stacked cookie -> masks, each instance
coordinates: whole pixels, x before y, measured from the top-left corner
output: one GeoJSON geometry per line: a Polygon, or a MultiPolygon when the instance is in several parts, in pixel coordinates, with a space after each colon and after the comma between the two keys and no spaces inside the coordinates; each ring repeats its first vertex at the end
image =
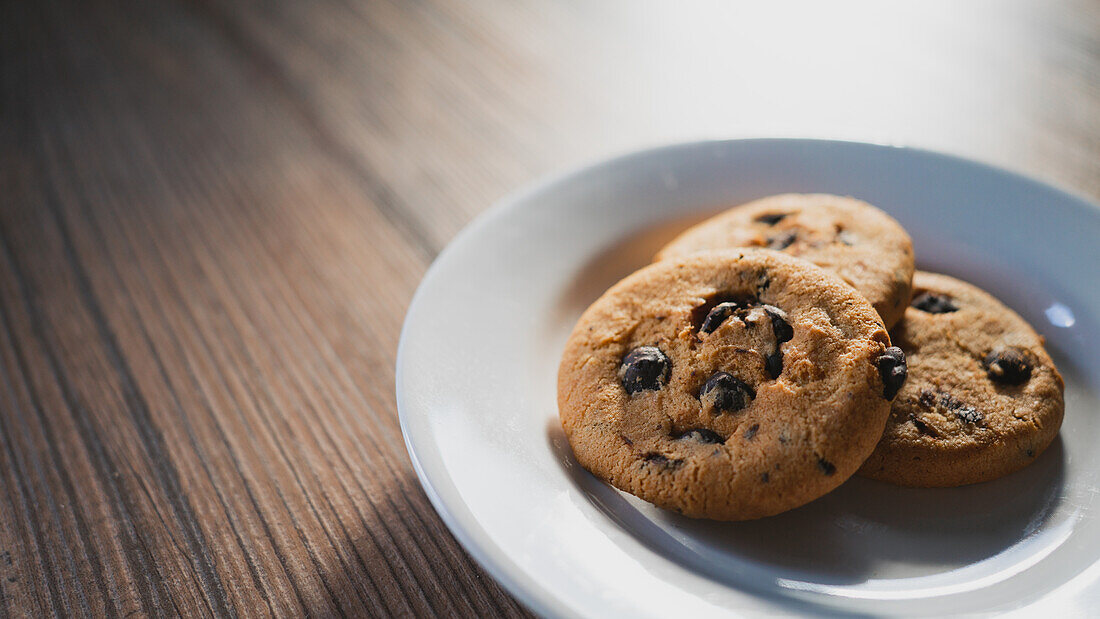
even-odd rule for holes
{"type": "Polygon", "coordinates": [[[686,231],[660,251],[655,262],[614,285],[583,314],[567,343],[559,371],[559,413],[577,460],[595,475],[656,505],[696,517],[737,520],[765,517],[802,505],[834,489],[854,473],[905,485],[950,486],[989,480],[1021,468],[1038,456],[1056,436],[1063,412],[1062,381],[1038,335],[1015,313],[978,288],[946,276],[916,272],[910,238],[897,222],[868,203],[829,195],[782,195],[738,206],[686,231]]]}

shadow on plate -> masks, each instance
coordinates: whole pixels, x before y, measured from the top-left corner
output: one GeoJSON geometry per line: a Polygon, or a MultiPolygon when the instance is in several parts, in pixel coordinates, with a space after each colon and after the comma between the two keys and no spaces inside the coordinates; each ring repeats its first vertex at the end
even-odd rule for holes
{"type": "Polygon", "coordinates": [[[592,258],[574,277],[572,283],[564,292],[551,320],[552,325],[568,323],[569,328],[584,309],[599,297],[607,288],[636,270],[650,263],[658,250],[691,226],[704,220],[715,213],[706,212],[698,214],[675,218],[644,228],[629,235],[592,258]]]}
{"type": "Polygon", "coordinates": [[[577,463],[555,418],[548,425],[548,440],[555,457],[592,504],[648,547],[698,573],[728,584],[746,585],[746,574],[766,565],[774,577],[825,585],[848,585],[874,579],[925,576],[949,571],[995,556],[1027,538],[1044,524],[1059,504],[1063,491],[1064,451],[1060,436],[1031,466],[999,480],[957,488],[904,488],[855,476],[832,493],[799,508],[770,518],[741,522],[721,522],[691,519],[656,507],[618,491],[594,477],[577,463]]]}

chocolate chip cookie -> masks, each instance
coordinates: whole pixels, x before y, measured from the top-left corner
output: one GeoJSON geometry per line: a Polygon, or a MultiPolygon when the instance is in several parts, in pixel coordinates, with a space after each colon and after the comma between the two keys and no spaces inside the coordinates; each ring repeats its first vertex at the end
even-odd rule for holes
{"type": "Polygon", "coordinates": [[[834,275],[806,261],[763,248],[700,253],[653,263],[616,284],[586,310],[569,338],[557,375],[559,411],[564,430],[579,462],[597,476],[656,505],[695,517],[737,521],[772,515],[806,503],[835,488],[856,471],[880,438],[892,398],[906,378],[904,356],[891,345],[880,317],[863,297],[834,275]]]}
{"type": "Polygon", "coordinates": [[[906,232],[893,218],[871,205],[856,199],[824,194],[784,194],[761,199],[728,210],[689,229],[659,251],[658,260],[711,249],[761,246],[798,256],[834,272],[864,295],[879,313],[888,328],[901,318],[910,297],[910,285],[915,267],[911,240],[906,232]]]}
{"type": "Polygon", "coordinates": [[[1063,380],[1043,345],[1042,339],[1023,319],[992,296],[974,286],[944,275],[917,272],[914,278],[914,297],[901,323],[893,330],[893,341],[907,356],[909,378],[895,399],[882,440],[860,471],[861,475],[908,486],[956,486],[995,479],[1028,465],[1046,449],[1058,432],[1064,413],[1063,380]]]}

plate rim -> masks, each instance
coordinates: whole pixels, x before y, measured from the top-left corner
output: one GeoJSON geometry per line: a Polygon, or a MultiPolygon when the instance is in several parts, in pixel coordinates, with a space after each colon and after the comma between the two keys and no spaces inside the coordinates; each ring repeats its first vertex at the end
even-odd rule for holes
{"type": "Polygon", "coordinates": [[[463,501],[453,504],[443,497],[444,493],[462,498],[445,468],[433,479],[425,469],[409,427],[409,407],[405,401],[403,385],[405,380],[403,368],[409,339],[410,318],[430,285],[439,275],[443,263],[461,247],[471,242],[482,229],[518,208],[533,196],[580,176],[627,163],[633,159],[647,158],[680,150],[736,145],[780,145],[788,147],[811,145],[816,148],[843,147],[910,153],[916,156],[1008,176],[1027,185],[1063,194],[1085,209],[1100,212],[1100,204],[1082,191],[1000,165],[969,157],[919,146],[861,140],[785,137],[753,137],[749,138],[717,138],[670,142],[633,149],[597,158],[540,176],[499,198],[465,225],[444,247],[426,270],[410,301],[402,323],[395,362],[395,392],[399,423],[405,446],[418,480],[433,507],[467,554],[495,580],[529,610],[541,616],[569,616],[573,611],[556,596],[539,584],[509,558],[481,525],[473,519],[463,501]]]}

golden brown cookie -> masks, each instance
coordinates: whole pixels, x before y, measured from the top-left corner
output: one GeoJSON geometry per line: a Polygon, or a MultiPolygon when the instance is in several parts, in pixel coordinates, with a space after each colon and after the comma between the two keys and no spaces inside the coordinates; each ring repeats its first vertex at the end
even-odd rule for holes
{"type": "Polygon", "coordinates": [[[727,520],[755,519],[797,507],[832,490],[857,470],[881,435],[892,397],[904,379],[904,362],[870,303],[836,276],[805,261],[769,249],[712,251],[654,263],[618,282],[586,310],[568,340],[558,374],[558,403],[562,424],[578,461],[592,473],[621,489],[661,506],[691,516],[727,520]]]}
{"type": "Polygon", "coordinates": [[[893,341],[907,356],[909,378],[894,401],[883,439],[860,470],[861,475],[908,486],[956,486],[995,479],[1028,465],[1051,444],[1059,429],[1064,413],[1063,380],[1043,346],[1043,340],[1023,319],[992,296],[974,286],[951,277],[918,271],[914,278],[914,297],[901,323],[893,330],[893,341]]]}
{"type": "Polygon", "coordinates": [[[856,199],[825,194],[784,194],[761,199],[730,209],[687,230],[659,251],[657,260],[713,249],[762,246],[800,257],[834,272],[864,295],[879,313],[888,328],[900,320],[910,296],[910,285],[915,267],[911,240],[903,228],[889,215],[867,203],[856,199]]]}

